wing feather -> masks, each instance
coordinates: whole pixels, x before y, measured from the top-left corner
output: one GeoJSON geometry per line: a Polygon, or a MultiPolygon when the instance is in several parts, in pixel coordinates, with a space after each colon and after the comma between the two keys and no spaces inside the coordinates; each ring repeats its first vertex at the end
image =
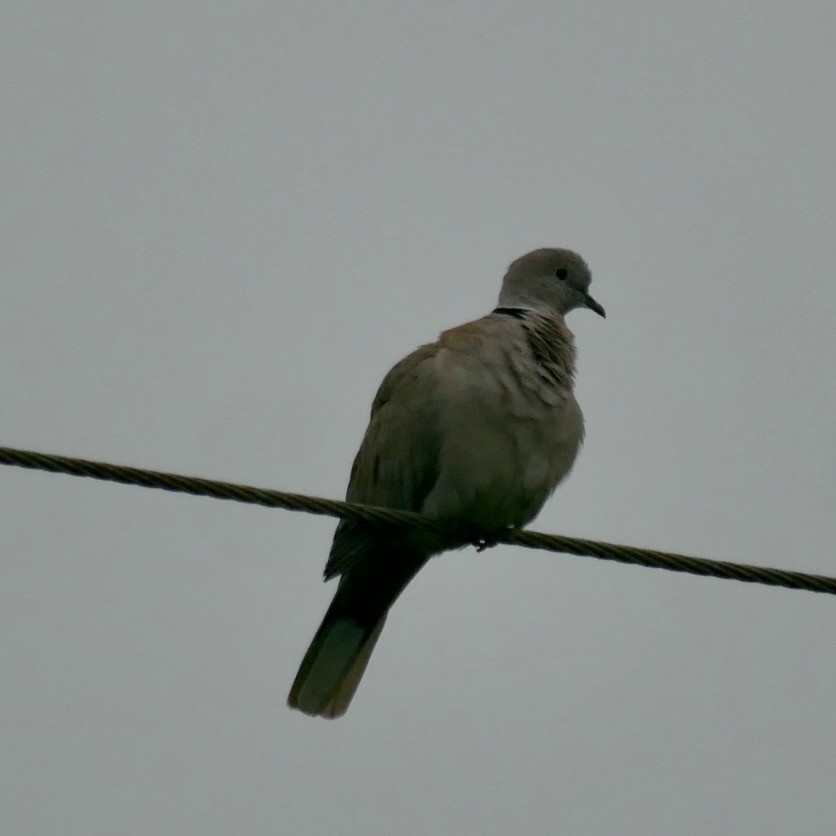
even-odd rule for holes
{"type": "MultiPolygon", "coordinates": [[[[394,366],[384,379],[373,402],[369,426],[353,464],[346,496],[347,501],[383,506],[401,510],[419,510],[423,500],[433,487],[439,473],[440,431],[437,410],[438,402],[436,365],[434,361],[441,347],[435,343],[421,347],[394,366]]],[[[366,554],[379,533],[374,527],[343,520],[337,528],[325,571],[326,579],[345,573],[366,554]]]]}

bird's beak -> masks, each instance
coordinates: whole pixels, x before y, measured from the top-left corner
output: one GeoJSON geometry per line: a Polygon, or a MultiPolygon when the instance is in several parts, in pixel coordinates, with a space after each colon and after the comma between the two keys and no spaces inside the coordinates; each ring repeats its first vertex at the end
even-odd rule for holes
{"type": "Polygon", "coordinates": [[[585,306],[604,318],[606,318],[606,314],[604,308],[587,293],[584,293],[584,302],[585,306]]]}

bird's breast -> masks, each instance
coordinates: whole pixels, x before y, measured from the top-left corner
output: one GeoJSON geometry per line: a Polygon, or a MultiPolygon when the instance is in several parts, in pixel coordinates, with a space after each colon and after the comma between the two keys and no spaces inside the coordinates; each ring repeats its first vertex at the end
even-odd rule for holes
{"type": "Polygon", "coordinates": [[[582,415],[570,389],[558,384],[551,376],[544,375],[522,338],[492,357],[473,357],[471,362],[459,362],[440,376],[444,386],[439,478],[424,503],[423,512],[493,528],[524,524],[534,517],[559,482],[570,471],[583,435],[582,415]]]}

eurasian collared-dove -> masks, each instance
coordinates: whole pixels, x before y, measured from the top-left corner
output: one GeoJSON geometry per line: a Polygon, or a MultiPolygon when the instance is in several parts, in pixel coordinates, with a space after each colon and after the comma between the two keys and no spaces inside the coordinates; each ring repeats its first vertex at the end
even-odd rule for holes
{"type": "Polygon", "coordinates": [[[497,308],[487,316],[444,332],[437,342],[420,347],[396,365],[383,380],[372,406],[370,422],[351,471],[346,500],[419,512],[473,534],[445,537],[415,530],[400,534],[345,520],[337,526],[324,577],[341,576],[335,596],[303,660],[289,695],[288,704],[310,715],[336,717],[346,713],[393,602],[431,555],[475,541],[489,542],[492,534],[529,523],[571,468],[583,438],[583,415],[572,393],[575,353],[573,336],[565,324],[564,314],[583,305],[604,317],[605,311],[589,294],[590,272],[582,257],[567,249],[538,249],[512,262],[504,278],[497,308]]]}

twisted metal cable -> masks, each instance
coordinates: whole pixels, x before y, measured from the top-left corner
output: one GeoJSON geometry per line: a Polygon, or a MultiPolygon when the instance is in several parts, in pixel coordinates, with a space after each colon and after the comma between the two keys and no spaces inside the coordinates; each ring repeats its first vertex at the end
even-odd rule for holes
{"type": "MultiPolygon", "coordinates": [[[[443,525],[420,514],[206,479],[4,447],[0,447],[0,464],[66,474],[191,494],[335,517],[387,526],[412,526],[435,532],[446,530],[443,525]]],[[[518,529],[497,537],[496,542],[693,574],[836,595],[836,578],[778,569],[715,560],[518,529]]]]}

